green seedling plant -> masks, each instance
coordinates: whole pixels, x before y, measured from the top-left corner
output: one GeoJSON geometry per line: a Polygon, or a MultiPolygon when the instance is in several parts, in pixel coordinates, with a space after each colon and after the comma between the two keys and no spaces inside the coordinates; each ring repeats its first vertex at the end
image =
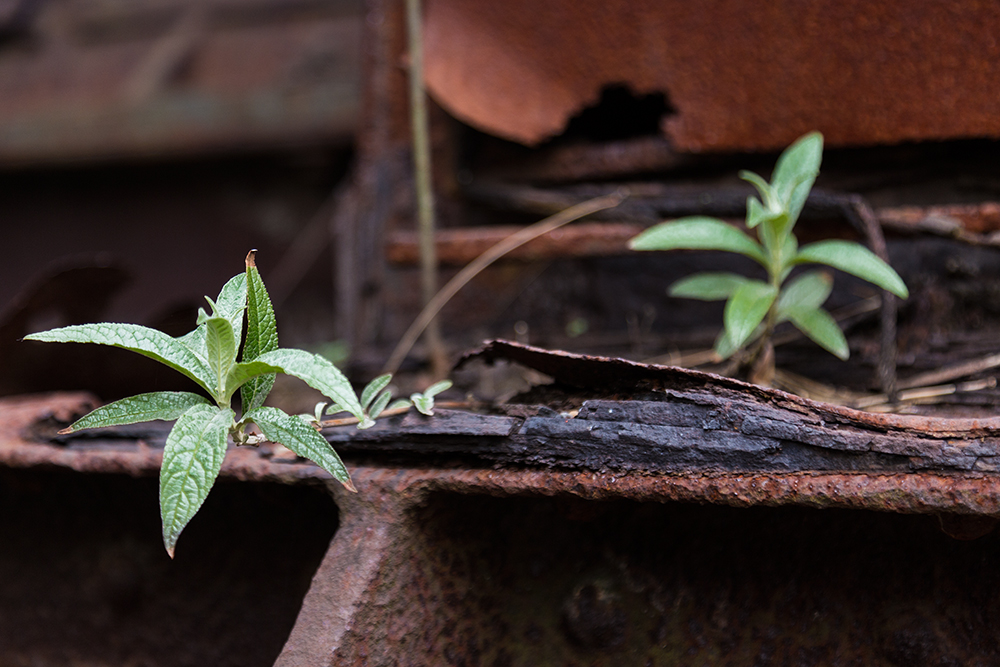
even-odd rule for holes
{"type": "Polygon", "coordinates": [[[725,300],[724,327],[713,348],[719,357],[726,360],[740,351],[746,367],[756,361],[768,347],[775,327],[786,320],[819,345],[843,360],[849,357],[849,346],[836,320],[822,306],[832,291],[833,277],[825,270],[809,270],[788,280],[793,268],[803,264],[824,264],[861,278],[905,299],[909,290],[895,271],[871,251],[856,242],[828,240],[811,243],[800,248],[793,231],[820,168],[824,138],[816,131],[800,138],[781,154],[769,183],[755,173],[742,171],[739,176],[753,185],[761,197],[747,197],[746,227],[756,232],[756,238],[717,218],[695,216],[655,225],[629,241],[631,249],[654,251],[682,249],[720,250],[738,253],[759,263],[767,273],[766,282],[729,272],[699,273],[677,281],[669,289],[669,295],[710,301],[725,300]]]}
{"type": "MultiPolygon", "coordinates": [[[[351,414],[362,429],[374,423],[373,416],[389,399],[367,395],[360,401],[347,378],[327,359],[302,350],[279,348],[274,310],[255,263],[255,250],[246,257],[246,271],[228,281],[214,301],[206,296],[211,312],[200,309],[196,328],[185,336],[173,337],[154,329],[132,324],[108,323],[75,325],[29,335],[25,340],[102,344],[127,349],[165,364],[194,381],[210,398],[191,392],[158,392],[136,395],[99,407],[60,432],[66,434],[85,429],[157,420],[176,421],[167,438],[159,478],[159,496],[164,546],[172,559],[181,531],[199,510],[219,474],[230,437],[236,445],[255,445],[265,440],[278,443],[323,468],[348,489],[355,492],[349,473],[338,455],[318,431],[298,417],[263,404],[279,372],[299,378],[351,414]],[[242,415],[238,420],[231,401],[238,390],[242,400],[242,415]],[[253,424],[260,433],[248,430],[253,424]],[[237,361],[242,342],[242,357],[237,361]]],[[[387,378],[376,393],[389,383],[387,378]]]]}
{"type": "Polygon", "coordinates": [[[378,418],[396,415],[408,411],[411,406],[426,416],[433,416],[434,396],[450,388],[453,383],[449,380],[442,380],[428,387],[425,391],[411,394],[410,399],[399,399],[390,404],[392,389],[389,384],[393,375],[384,374],[375,378],[363,389],[360,400],[364,415],[361,421],[354,417],[323,422],[323,415],[335,415],[352,411],[337,403],[320,402],[316,404],[313,414],[303,414],[299,416],[315,428],[320,429],[325,426],[344,425],[355,422],[359,423],[359,428],[367,428],[373,426],[378,418]]]}

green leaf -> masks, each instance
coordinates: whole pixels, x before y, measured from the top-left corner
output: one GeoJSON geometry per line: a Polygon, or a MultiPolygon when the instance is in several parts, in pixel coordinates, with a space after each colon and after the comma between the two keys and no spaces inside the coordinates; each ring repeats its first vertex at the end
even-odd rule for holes
{"type": "Polygon", "coordinates": [[[392,393],[387,390],[380,394],[376,400],[372,404],[368,412],[371,419],[377,419],[378,417],[387,406],[392,397],[392,393]]]}
{"type": "Polygon", "coordinates": [[[856,243],[839,240],[828,240],[810,244],[801,248],[795,258],[795,263],[805,263],[810,262],[824,264],[839,269],[868,281],[902,298],[908,298],[908,290],[898,274],[887,264],[866,248],[856,243]]]}
{"type": "MultiPolygon", "coordinates": [[[[762,177],[754,172],[747,170],[743,170],[738,173],[739,178],[752,184],[758,191],[763,203],[763,207],[759,201],[757,205],[764,209],[771,209],[775,198],[771,185],[766,182],[762,177]]],[[[748,226],[752,227],[756,224],[750,225],[748,219],[748,226]]],[[[748,201],[748,209],[749,207],[749,199],[748,201]]]]}
{"type": "Polygon", "coordinates": [[[386,409],[390,411],[399,409],[404,407],[408,408],[412,405],[410,400],[400,398],[388,405],[386,409]]]}
{"type": "Polygon", "coordinates": [[[209,405],[209,400],[196,394],[185,392],[155,392],[141,394],[116,401],[98,408],[78,420],[59,433],[66,434],[85,429],[109,426],[131,424],[155,420],[171,421],[177,419],[195,405],[209,405]]]}
{"type": "Polygon", "coordinates": [[[780,321],[788,319],[790,313],[807,311],[817,309],[824,303],[831,293],[833,284],[833,277],[827,271],[811,271],[802,274],[784,286],[779,296],[776,308],[776,312],[780,321]]]}
{"type": "Polygon", "coordinates": [[[758,281],[748,280],[742,285],[736,289],[726,304],[724,315],[725,328],[733,345],[738,348],[743,345],[763,320],[777,295],[777,290],[774,286],[758,281]]]}
{"type": "Polygon", "coordinates": [[[313,428],[297,417],[291,416],[276,408],[270,407],[259,407],[246,415],[247,419],[258,425],[263,433],[270,441],[282,444],[299,456],[309,459],[328,472],[351,491],[356,491],[345,466],[330,444],[313,428]]]}
{"type": "Polygon", "coordinates": [[[420,413],[429,416],[433,415],[434,398],[418,393],[413,393],[410,398],[414,406],[420,413]]]}
{"type": "MultiPolygon", "coordinates": [[[[268,293],[255,264],[255,250],[247,255],[245,279],[247,284],[247,333],[242,360],[244,362],[252,361],[261,355],[278,349],[278,340],[275,315],[268,293]]],[[[273,386],[275,379],[275,374],[267,374],[252,379],[241,386],[241,395],[244,412],[248,412],[262,405],[273,386]]]]}
{"type": "Polygon", "coordinates": [[[444,379],[446,380],[441,380],[433,384],[424,391],[423,395],[430,397],[436,396],[438,394],[445,391],[453,386],[453,382],[450,380],[444,379]]]}
{"type": "Polygon", "coordinates": [[[812,340],[842,360],[849,359],[849,346],[838,324],[828,312],[818,308],[791,311],[789,319],[796,327],[812,340]]]}
{"type": "Polygon", "coordinates": [[[767,208],[756,198],[751,196],[747,200],[747,214],[746,223],[748,228],[754,228],[763,223],[770,222],[784,215],[784,211],[774,211],[767,208]]]}
{"type": "Polygon", "coordinates": [[[363,420],[364,412],[349,381],[336,367],[323,357],[298,349],[278,349],[264,354],[254,361],[236,364],[231,371],[227,383],[227,391],[232,392],[243,383],[255,377],[269,373],[283,373],[297,377],[332,400],[359,420],[363,420]]]}
{"type": "Polygon", "coordinates": [[[721,272],[720,273],[706,272],[696,274],[673,283],[668,291],[669,296],[699,299],[707,301],[723,300],[728,299],[737,288],[749,280],[737,274],[721,272]]]}
{"type": "Polygon", "coordinates": [[[392,378],[391,374],[384,374],[373,379],[363,390],[360,398],[360,402],[363,408],[367,409],[377,394],[388,385],[392,378]]]}
{"type": "Polygon", "coordinates": [[[215,389],[212,393],[216,400],[221,401],[229,400],[225,390],[225,383],[231,369],[235,363],[237,351],[237,346],[231,322],[223,317],[211,317],[204,323],[206,327],[206,345],[207,361],[216,378],[215,389]]]}
{"type": "Polygon", "coordinates": [[[691,217],[659,224],[644,231],[629,242],[629,246],[634,250],[662,250],[685,249],[720,250],[735,252],[752,258],[767,268],[767,263],[763,250],[759,244],[742,231],[718,219],[705,217],[691,217]]]}
{"type": "Polygon", "coordinates": [[[247,305],[247,280],[245,274],[241,273],[231,278],[222,288],[215,302],[215,315],[226,318],[230,323],[237,343],[242,340],[244,315],[247,305]]]}
{"type": "Polygon", "coordinates": [[[723,359],[727,359],[733,355],[740,347],[733,345],[732,341],[725,329],[722,330],[717,338],[714,346],[714,350],[719,357],[723,359]]]}
{"type": "Polygon", "coordinates": [[[180,341],[154,329],[134,324],[112,323],[97,323],[68,326],[26,336],[24,340],[34,340],[46,342],[68,342],[101,344],[126,349],[156,360],[178,371],[193,380],[211,394],[212,373],[208,366],[180,341]]]}
{"type": "Polygon", "coordinates": [[[812,132],[801,137],[781,154],[772,176],[772,188],[782,207],[788,213],[790,222],[794,223],[798,218],[818,173],[822,159],[823,137],[819,132],[812,132]]]}
{"type": "Polygon", "coordinates": [[[169,555],[173,558],[176,542],[183,529],[202,505],[217,477],[225,455],[227,444],[227,434],[234,417],[232,410],[206,405],[195,405],[180,416],[167,438],[160,474],[160,503],[164,544],[169,555]]]}

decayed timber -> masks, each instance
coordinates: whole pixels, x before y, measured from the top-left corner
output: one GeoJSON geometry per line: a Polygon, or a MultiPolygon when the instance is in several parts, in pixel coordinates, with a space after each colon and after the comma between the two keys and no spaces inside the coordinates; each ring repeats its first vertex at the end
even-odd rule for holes
{"type": "Polygon", "coordinates": [[[506,466],[536,466],[566,469],[674,472],[697,470],[744,471],[864,471],[901,472],[925,470],[994,472],[1000,469],[1000,419],[949,419],[873,414],[815,401],[718,376],[683,369],[554,352],[496,340],[465,359],[513,360],[550,375],[584,399],[578,410],[561,413],[544,406],[508,408],[509,414],[483,415],[440,409],[432,419],[413,413],[383,422],[368,431],[339,430],[328,435],[338,450],[348,453],[388,453],[426,458],[446,456],[472,458],[506,466]]]}

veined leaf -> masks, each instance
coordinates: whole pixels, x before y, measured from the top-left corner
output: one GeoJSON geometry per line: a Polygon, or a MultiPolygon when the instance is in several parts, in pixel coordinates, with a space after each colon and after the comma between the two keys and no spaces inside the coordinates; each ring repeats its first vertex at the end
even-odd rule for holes
{"type": "Polygon", "coordinates": [[[801,248],[795,258],[795,263],[819,263],[834,267],[868,281],[902,298],[908,297],[908,290],[898,274],[887,264],[868,249],[856,243],[839,240],[828,240],[810,244],[801,248]]]}
{"type": "Polygon", "coordinates": [[[222,400],[226,398],[225,383],[231,369],[235,363],[237,351],[237,345],[232,326],[229,320],[223,317],[211,317],[204,323],[206,327],[206,345],[207,359],[209,367],[216,376],[215,389],[212,393],[216,400],[222,400]]]}
{"type": "Polygon", "coordinates": [[[738,348],[743,345],[763,320],[777,295],[777,289],[773,286],[760,281],[748,280],[735,290],[726,305],[724,312],[724,322],[727,333],[734,347],[738,348]]]}
{"type": "Polygon", "coordinates": [[[189,333],[175,339],[185,346],[203,362],[207,367],[208,363],[207,359],[206,336],[206,324],[201,324],[189,333]]]}
{"type": "Polygon", "coordinates": [[[828,312],[819,308],[792,311],[789,315],[790,321],[801,331],[812,340],[842,360],[849,359],[849,346],[838,324],[828,312]]]}
{"type": "Polygon", "coordinates": [[[689,298],[711,301],[728,299],[737,288],[749,280],[737,274],[722,272],[704,272],[679,280],[671,285],[668,291],[669,296],[689,298]]]}
{"type": "Polygon", "coordinates": [[[147,356],[180,372],[193,380],[212,394],[212,373],[208,366],[180,341],[160,331],[139,325],[118,323],[95,323],[69,326],[29,335],[24,340],[35,340],[47,342],[69,342],[102,344],[126,349],[147,356]]]}
{"type": "Polygon", "coordinates": [[[360,402],[363,408],[367,410],[369,406],[378,393],[388,385],[391,380],[391,374],[384,374],[371,380],[363,390],[360,398],[360,402]]]}
{"type": "Polygon", "coordinates": [[[247,414],[246,418],[258,425],[268,440],[282,444],[298,455],[312,461],[332,475],[350,491],[356,491],[345,466],[330,444],[316,430],[301,419],[288,415],[279,409],[265,406],[258,408],[247,414]]]}
{"type": "Polygon", "coordinates": [[[378,395],[378,396],[371,404],[370,408],[366,408],[371,419],[377,419],[378,417],[385,409],[392,397],[391,390],[387,390],[378,395]]]}
{"type": "MultiPolygon", "coordinates": [[[[268,293],[255,264],[255,250],[247,254],[245,279],[247,286],[247,332],[242,361],[252,361],[264,353],[279,349],[275,315],[268,293]]],[[[251,379],[240,387],[244,413],[248,412],[262,405],[274,384],[275,375],[271,373],[251,379]]]]}
{"type": "Polygon", "coordinates": [[[434,400],[434,396],[452,386],[451,380],[442,380],[432,385],[422,393],[415,393],[411,395],[410,399],[417,410],[421,413],[429,416],[433,415],[434,400]]]}
{"type": "Polygon", "coordinates": [[[225,318],[230,322],[237,345],[242,341],[244,312],[247,307],[247,280],[245,274],[241,273],[233,277],[224,285],[215,302],[217,315],[225,318]]]}
{"type": "Polygon", "coordinates": [[[802,274],[787,284],[781,291],[776,307],[776,312],[780,321],[788,319],[791,312],[803,312],[817,309],[824,303],[831,293],[833,284],[833,278],[827,271],[811,271],[802,274]]]}
{"type": "Polygon", "coordinates": [[[66,434],[85,429],[138,423],[154,420],[172,421],[177,419],[195,405],[209,405],[209,400],[199,395],[187,392],[155,392],[141,394],[116,401],[95,409],[58,433],[66,434]]]}
{"type": "Polygon", "coordinates": [[[164,544],[169,555],[173,558],[176,542],[183,529],[202,505],[217,477],[226,451],[228,431],[234,417],[232,410],[206,405],[198,405],[192,407],[179,418],[167,438],[160,474],[160,503],[164,544]]]}
{"type": "Polygon", "coordinates": [[[254,377],[270,373],[283,373],[297,377],[335,402],[361,421],[365,415],[349,381],[334,365],[321,356],[295,349],[278,349],[264,354],[254,361],[236,364],[231,371],[227,383],[227,392],[232,392],[243,383],[254,377]]]}
{"type": "Polygon", "coordinates": [[[767,267],[767,263],[763,250],[759,244],[742,231],[718,219],[706,217],[690,217],[656,225],[644,231],[629,242],[629,246],[634,250],[662,250],[685,249],[720,250],[735,252],[749,257],[767,267]]]}

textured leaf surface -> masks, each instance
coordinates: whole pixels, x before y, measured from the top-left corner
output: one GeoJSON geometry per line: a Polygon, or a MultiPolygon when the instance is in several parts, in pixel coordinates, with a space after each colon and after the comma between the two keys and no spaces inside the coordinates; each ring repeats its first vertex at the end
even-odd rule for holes
{"type": "Polygon", "coordinates": [[[662,250],[685,249],[716,250],[736,252],[752,258],[766,267],[767,263],[761,246],[744,232],[718,219],[706,217],[690,217],[670,222],[662,223],[648,229],[631,240],[629,246],[635,250],[662,250]]]}
{"type": "Polygon", "coordinates": [[[363,408],[368,409],[368,408],[377,394],[388,385],[391,380],[391,374],[384,374],[373,379],[363,390],[360,398],[360,402],[363,408]]]}
{"type": "Polygon", "coordinates": [[[103,344],[130,350],[161,362],[187,376],[211,393],[212,373],[205,363],[180,341],[159,331],[141,325],[117,323],[98,323],[69,326],[26,336],[25,340],[35,340],[49,342],[70,342],[103,344]]]}
{"type": "Polygon", "coordinates": [[[899,275],[887,264],[865,247],[853,242],[837,240],[830,240],[813,243],[801,248],[796,257],[796,263],[814,262],[831,266],[873,283],[902,298],[908,297],[908,290],[899,275]]]}
{"type": "Polygon", "coordinates": [[[350,382],[331,362],[319,355],[296,349],[279,349],[264,354],[255,361],[236,364],[230,374],[229,387],[234,388],[249,378],[267,373],[278,372],[297,377],[332,400],[355,417],[363,420],[363,410],[350,382]]]}
{"type": "Polygon", "coordinates": [[[724,312],[724,318],[725,328],[732,343],[735,348],[742,346],[763,320],[767,312],[777,295],[776,287],[759,281],[748,280],[735,291],[727,303],[724,312]]]}
{"type": "Polygon", "coordinates": [[[844,361],[849,358],[849,346],[839,326],[832,316],[824,310],[815,307],[815,309],[794,311],[789,318],[796,327],[812,340],[844,361]]]}
{"type": "Polygon", "coordinates": [[[205,322],[206,330],[206,344],[207,362],[215,377],[213,395],[216,399],[221,401],[228,398],[225,393],[225,383],[231,369],[235,363],[237,351],[237,344],[232,326],[229,320],[223,317],[211,317],[205,322]]]}
{"type": "MultiPolygon", "coordinates": [[[[247,332],[242,361],[252,361],[262,354],[278,349],[278,338],[275,317],[271,300],[257,268],[253,261],[253,252],[248,256],[247,269],[245,275],[247,290],[247,332]]],[[[272,373],[251,379],[240,388],[244,414],[262,405],[273,386],[276,376],[272,373]]]]}
{"type": "Polygon", "coordinates": [[[676,282],[669,288],[668,293],[672,296],[698,299],[707,301],[724,300],[728,299],[736,289],[747,281],[745,277],[731,273],[715,273],[708,272],[696,274],[676,282]]]}
{"type": "Polygon", "coordinates": [[[312,461],[332,475],[351,491],[355,491],[348,472],[343,463],[332,447],[314,428],[298,417],[288,415],[279,409],[265,406],[256,409],[247,415],[248,419],[258,425],[263,433],[270,441],[282,444],[298,455],[312,461]]]}
{"type": "Polygon", "coordinates": [[[247,280],[245,274],[241,273],[233,277],[224,285],[215,302],[216,306],[216,315],[226,318],[230,323],[238,346],[243,334],[243,328],[244,312],[247,306],[247,280]]]}
{"type": "Polygon", "coordinates": [[[195,405],[209,405],[209,401],[204,397],[188,392],[155,392],[141,394],[116,401],[98,408],[78,420],[60,433],[69,433],[90,428],[131,424],[154,420],[164,420],[169,421],[177,419],[195,405]]]}
{"type": "Polygon", "coordinates": [[[179,418],[167,438],[160,475],[160,503],[164,546],[172,559],[177,540],[183,529],[202,505],[217,477],[226,451],[228,430],[233,420],[233,410],[206,405],[199,405],[191,408],[179,418]]]}

